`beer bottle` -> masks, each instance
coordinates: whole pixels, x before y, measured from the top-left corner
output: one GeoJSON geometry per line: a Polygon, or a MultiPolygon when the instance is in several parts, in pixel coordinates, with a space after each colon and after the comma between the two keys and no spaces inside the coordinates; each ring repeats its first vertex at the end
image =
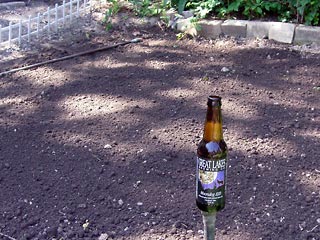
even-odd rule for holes
{"type": "Polygon", "coordinates": [[[226,177],[227,163],[227,158],[228,152],[226,144],[223,138],[222,124],[221,105],[221,97],[217,96],[209,96],[207,104],[208,105],[207,110],[203,137],[198,145],[197,154],[196,186],[196,203],[198,207],[203,213],[205,215],[212,214],[224,208],[225,204],[226,177]]]}

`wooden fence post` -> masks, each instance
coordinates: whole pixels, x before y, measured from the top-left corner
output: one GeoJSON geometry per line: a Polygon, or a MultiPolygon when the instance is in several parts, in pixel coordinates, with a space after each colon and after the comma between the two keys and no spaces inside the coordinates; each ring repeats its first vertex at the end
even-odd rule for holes
{"type": "Polygon", "coordinates": [[[27,35],[28,42],[30,42],[31,38],[30,40],[31,26],[31,15],[29,15],[28,24],[27,32],[28,30],[27,35]]]}
{"type": "Polygon", "coordinates": [[[8,39],[9,43],[9,47],[11,47],[11,43],[12,33],[12,22],[9,22],[9,31],[8,36],[9,34],[8,39]]]}
{"type": "Polygon", "coordinates": [[[49,39],[51,34],[50,29],[50,24],[51,26],[50,21],[50,7],[48,7],[47,12],[47,16],[48,14],[47,18],[48,24],[47,22],[48,29],[48,33],[49,39]]]}
{"type": "Polygon", "coordinates": [[[18,41],[19,47],[21,45],[21,41],[22,27],[22,21],[20,18],[19,22],[18,35],[18,41]]]}
{"type": "Polygon", "coordinates": [[[0,45],[2,42],[2,26],[0,24],[0,45]]]}
{"type": "Polygon", "coordinates": [[[77,6],[76,4],[77,9],[76,13],[77,11],[77,17],[79,17],[79,9],[80,5],[79,0],[77,0],[77,6]]]}
{"type": "Polygon", "coordinates": [[[63,0],[63,9],[62,7],[63,15],[63,25],[65,25],[65,6],[66,8],[65,0],[63,0]]]}
{"type": "Polygon", "coordinates": [[[58,29],[58,5],[56,2],[55,7],[55,30],[57,33],[58,29]]]}
{"type": "Polygon", "coordinates": [[[37,18],[37,25],[36,30],[37,38],[39,38],[39,34],[40,28],[39,30],[40,26],[40,13],[38,13],[37,18]]]}
{"type": "Polygon", "coordinates": [[[72,2],[73,4],[72,0],[70,0],[70,24],[72,20],[72,10],[73,12],[72,6],[72,2]]]}

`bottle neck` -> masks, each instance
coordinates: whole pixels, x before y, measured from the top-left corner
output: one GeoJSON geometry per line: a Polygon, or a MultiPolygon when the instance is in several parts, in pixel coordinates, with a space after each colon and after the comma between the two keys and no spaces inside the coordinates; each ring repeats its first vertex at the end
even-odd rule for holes
{"type": "Polygon", "coordinates": [[[214,106],[208,105],[207,113],[206,118],[204,129],[204,134],[203,139],[208,142],[215,141],[213,142],[218,142],[222,140],[223,140],[222,120],[221,107],[216,105],[217,106],[214,106]]]}
{"type": "Polygon", "coordinates": [[[202,213],[204,228],[204,240],[215,240],[215,236],[216,228],[215,229],[216,221],[216,212],[211,213],[203,212],[202,213]]]}

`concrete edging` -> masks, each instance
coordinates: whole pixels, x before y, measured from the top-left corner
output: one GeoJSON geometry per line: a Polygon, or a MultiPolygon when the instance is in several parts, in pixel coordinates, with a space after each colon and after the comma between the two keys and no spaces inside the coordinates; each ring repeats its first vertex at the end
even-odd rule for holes
{"type": "Polygon", "coordinates": [[[181,18],[176,21],[177,25],[176,29],[181,32],[185,32],[194,36],[200,36],[205,38],[214,39],[222,35],[229,36],[247,38],[266,38],[274,40],[281,43],[294,44],[309,44],[313,43],[320,44],[320,27],[314,27],[289,23],[275,22],[250,21],[248,20],[202,20],[193,25],[191,22],[191,18],[181,18]]]}

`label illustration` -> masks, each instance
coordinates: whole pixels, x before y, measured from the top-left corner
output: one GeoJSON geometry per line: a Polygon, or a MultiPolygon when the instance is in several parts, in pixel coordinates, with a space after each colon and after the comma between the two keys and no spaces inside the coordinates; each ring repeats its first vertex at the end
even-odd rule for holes
{"type": "Polygon", "coordinates": [[[219,199],[223,198],[225,193],[225,181],[226,163],[226,159],[212,160],[208,160],[202,159],[198,157],[197,160],[197,172],[196,176],[197,180],[197,188],[196,189],[197,199],[205,204],[213,204],[219,199]]]}

